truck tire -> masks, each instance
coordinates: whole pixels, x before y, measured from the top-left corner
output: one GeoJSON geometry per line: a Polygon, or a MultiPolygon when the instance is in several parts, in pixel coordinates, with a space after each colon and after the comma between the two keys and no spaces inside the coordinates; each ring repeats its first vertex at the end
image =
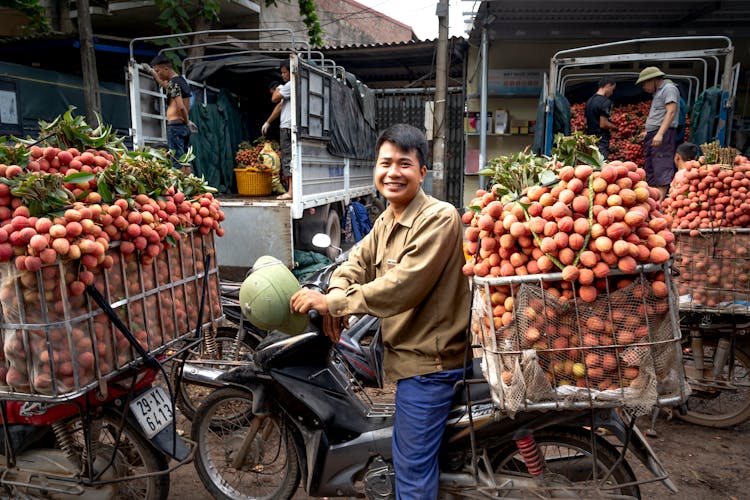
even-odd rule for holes
{"type": "Polygon", "coordinates": [[[334,260],[338,256],[341,245],[341,229],[340,218],[336,210],[331,209],[328,214],[326,225],[326,234],[331,238],[331,246],[326,250],[326,254],[329,259],[334,260]]]}

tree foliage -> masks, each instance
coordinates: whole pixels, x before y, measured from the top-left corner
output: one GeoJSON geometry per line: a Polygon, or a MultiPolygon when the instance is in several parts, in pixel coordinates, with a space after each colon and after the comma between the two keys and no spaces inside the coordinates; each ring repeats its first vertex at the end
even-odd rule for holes
{"type": "Polygon", "coordinates": [[[51,30],[51,26],[49,20],[46,16],[45,7],[41,5],[39,0],[0,0],[0,7],[10,8],[18,11],[26,15],[29,21],[22,29],[26,31],[43,32],[47,32],[51,30]]]}
{"type": "MultiPolygon", "coordinates": [[[[194,31],[194,18],[199,17],[211,21],[218,21],[220,13],[220,0],[154,0],[160,12],[157,23],[166,28],[172,33],[189,32],[194,31]]],[[[314,0],[298,0],[300,15],[307,29],[308,40],[311,46],[316,47],[323,46],[322,38],[323,32],[316,13],[314,0]]],[[[264,0],[266,7],[277,6],[277,0],[264,0]]],[[[180,43],[176,40],[174,44],[180,43]]]]}
{"type": "MultiPolygon", "coordinates": [[[[170,33],[190,32],[195,30],[194,20],[200,18],[210,21],[218,21],[220,12],[220,0],[155,0],[155,4],[160,12],[156,23],[168,29],[170,33]]],[[[51,27],[41,0],[0,0],[0,6],[16,10],[26,15],[30,21],[24,29],[46,32],[50,31],[51,27]]],[[[323,31],[316,13],[314,0],[297,0],[299,7],[299,13],[307,29],[308,40],[311,46],[320,47],[323,43],[322,37],[323,31]]],[[[277,6],[277,0],[264,0],[266,7],[277,6]]]]}

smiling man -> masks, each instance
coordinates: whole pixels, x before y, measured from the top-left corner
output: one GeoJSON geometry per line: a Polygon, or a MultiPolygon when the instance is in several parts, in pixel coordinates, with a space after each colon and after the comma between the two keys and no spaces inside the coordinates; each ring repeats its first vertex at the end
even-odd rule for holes
{"type": "Polygon", "coordinates": [[[382,335],[385,352],[384,365],[387,378],[397,382],[396,405],[393,438],[393,457],[396,476],[396,494],[399,499],[437,499],[439,472],[437,458],[455,382],[462,378],[470,302],[468,281],[460,269],[465,262],[462,250],[462,229],[458,211],[451,205],[426,195],[421,186],[427,171],[426,161],[428,145],[423,133],[411,125],[397,124],[384,131],[377,141],[378,155],[374,176],[376,187],[390,204],[375,223],[373,229],[351,253],[349,259],[334,272],[326,295],[307,289],[297,292],[291,299],[292,310],[304,313],[313,308],[324,315],[326,335],[338,342],[342,325],[340,319],[349,315],[366,313],[382,319],[382,335]]]}

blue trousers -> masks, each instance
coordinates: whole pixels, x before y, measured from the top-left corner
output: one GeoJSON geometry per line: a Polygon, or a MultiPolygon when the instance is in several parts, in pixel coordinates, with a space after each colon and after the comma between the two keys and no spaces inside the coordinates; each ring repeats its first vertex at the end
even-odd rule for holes
{"type": "Polygon", "coordinates": [[[174,156],[172,160],[173,168],[178,169],[182,166],[177,161],[188,149],[190,134],[190,130],[187,124],[167,124],[167,134],[168,148],[174,152],[174,156]]]}
{"type": "Polygon", "coordinates": [[[396,496],[398,500],[433,500],[437,499],[439,480],[438,455],[454,393],[453,385],[461,379],[464,368],[398,380],[397,384],[395,417],[392,444],[393,460],[396,478],[396,496]]]}

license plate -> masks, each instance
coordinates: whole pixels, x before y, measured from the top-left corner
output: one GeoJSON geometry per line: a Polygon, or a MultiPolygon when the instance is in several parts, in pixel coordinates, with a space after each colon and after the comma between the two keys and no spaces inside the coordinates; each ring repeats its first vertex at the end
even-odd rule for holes
{"type": "Polygon", "coordinates": [[[155,386],[135,399],[130,404],[130,409],[143,430],[146,436],[150,439],[171,424],[173,420],[172,404],[164,389],[159,386],[155,386]]]}

